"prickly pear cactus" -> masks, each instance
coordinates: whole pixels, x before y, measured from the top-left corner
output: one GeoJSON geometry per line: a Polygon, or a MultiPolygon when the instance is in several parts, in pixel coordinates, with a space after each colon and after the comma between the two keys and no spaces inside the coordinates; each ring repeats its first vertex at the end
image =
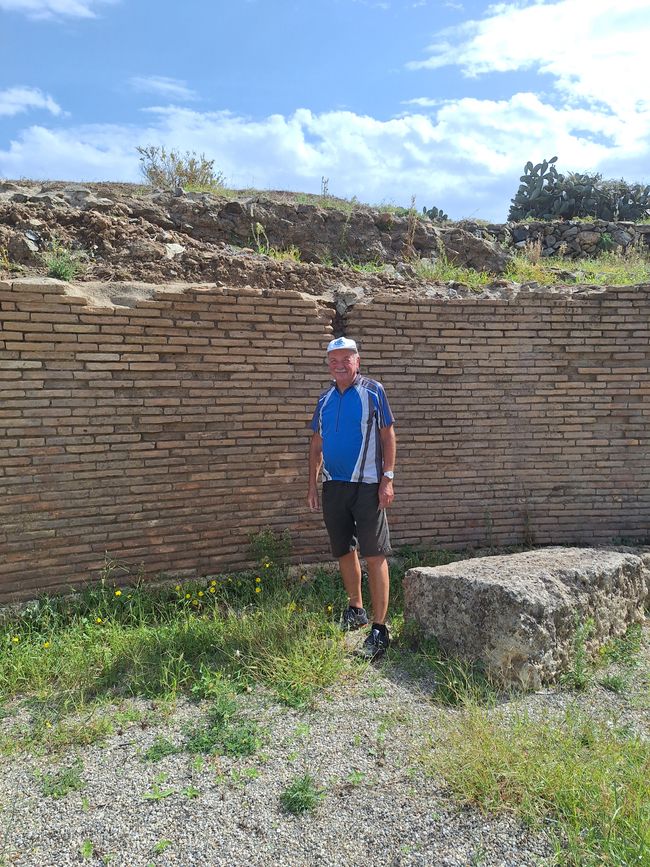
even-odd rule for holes
{"type": "Polygon", "coordinates": [[[449,219],[447,214],[443,212],[443,210],[436,207],[435,206],[429,209],[428,210],[425,205],[422,210],[423,215],[433,221],[441,222],[445,222],[449,219]]]}
{"type": "Polygon", "coordinates": [[[591,217],[595,219],[635,221],[650,216],[650,185],[630,184],[624,181],[604,181],[599,173],[569,173],[565,176],[559,173],[555,166],[557,156],[536,165],[529,161],[525,166],[518,190],[512,200],[508,218],[509,222],[530,219],[550,220],[560,218],[591,217]]]}

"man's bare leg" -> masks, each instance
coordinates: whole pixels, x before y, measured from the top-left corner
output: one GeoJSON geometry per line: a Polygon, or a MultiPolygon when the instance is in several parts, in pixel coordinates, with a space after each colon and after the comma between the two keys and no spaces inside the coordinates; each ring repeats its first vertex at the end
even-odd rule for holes
{"type": "Polygon", "coordinates": [[[345,589],[349,598],[349,605],[354,607],[363,608],[362,598],[361,583],[362,576],[360,562],[356,550],[339,558],[339,566],[345,589]]]}
{"type": "Polygon", "coordinates": [[[385,624],[389,600],[389,572],[387,558],[383,555],[366,558],[373,615],[373,622],[379,624],[385,624]]]}

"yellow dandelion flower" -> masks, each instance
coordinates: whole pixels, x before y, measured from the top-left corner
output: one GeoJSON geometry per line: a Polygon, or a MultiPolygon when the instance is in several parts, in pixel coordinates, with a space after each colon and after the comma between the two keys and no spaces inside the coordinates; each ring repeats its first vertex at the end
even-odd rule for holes
{"type": "Polygon", "coordinates": [[[216,580],[212,580],[210,583],[210,584],[212,587],[216,587],[217,583],[217,581],[216,580]]]}
{"type": "Polygon", "coordinates": [[[216,592],[216,588],[213,586],[212,585],[209,589],[210,594],[211,593],[215,593],[216,592]]]}
{"type": "Polygon", "coordinates": [[[307,576],[305,575],[301,575],[300,578],[301,582],[305,582],[307,580],[307,576]]]}
{"type": "Polygon", "coordinates": [[[199,604],[198,600],[194,599],[193,601],[192,599],[192,605],[194,606],[198,606],[199,604]]]}
{"type": "Polygon", "coordinates": [[[270,568],[271,564],[269,562],[265,562],[264,565],[265,568],[270,568]]]}
{"type": "Polygon", "coordinates": [[[191,594],[190,593],[186,593],[185,595],[185,599],[189,599],[191,598],[191,594]]]}
{"type": "Polygon", "coordinates": [[[43,643],[43,647],[46,649],[48,649],[51,645],[50,646],[50,641],[46,641],[43,643]]]}
{"type": "Polygon", "coordinates": [[[13,636],[12,639],[12,643],[16,643],[15,644],[19,643],[20,639],[18,636],[13,636]]]}
{"type": "Polygon", "coordinates": [[[332,605],[328,605],[327,608],[328,613],[332,613],[333,609],[333,607],[332,605]]]}
{"type": "Polygon", "coordinates": [[[52,728],[52,723],[50,721],[46,721],[45,723],[45,727],[48,728],[52,728]]]}
{"type": "Polygon", "coordinates": [[[122,595],[122,591],[118,589],[119,590],[116,590],[114,595],[117,597],[119,597],[122,595]]]}
{"type": "Polygon", "coordinates": [[[98,624],[102,624],[103,620],[101,619],[103,618],[97,617],[95,622],[98,624]]]}
{"type": "Polygon", "coordinates": [[[261,583],[261,579],[259,576],[255,578],[255,582],[258,584],[261,583]]]}
{"type": "Polygon", "coordinates": [[[258,586],[255,589],[256,594],[261,592],[261,588],[262,587],[258,586]]]}
{"type": "Polygon", "coordinates": [[[181,585],[177,585],[176,584],[175,589],[177,592],[181,591],[181,585]]]}
{"type": "Polygon", "coordinates": [[[203,591],[199,591],[197,595],[200,597],[203,597],[204,596],[204,592],[203,591]]]}

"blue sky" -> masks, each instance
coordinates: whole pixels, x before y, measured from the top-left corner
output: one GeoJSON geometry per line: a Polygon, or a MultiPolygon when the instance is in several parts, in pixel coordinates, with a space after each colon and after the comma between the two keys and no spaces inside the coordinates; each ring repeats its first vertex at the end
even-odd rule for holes
{"type": "Polygon", "coordinates": [[[181,4],[157,0],[0,0],[0,177],[79,180],[140,180],[137,145],[158,145],[207,154],[231,186],[320,192],[322,176],[329,178],[329,193],[375,203],[440,206],[453,218],[474,217],[503,221],[525,162],[557,155],[559,171],[599,171],[605,176],[650,183],[650,99],[646,68],[650,33],[650,0],[545,0],[490,4],[475,0],[186,0],[181,4]]]}

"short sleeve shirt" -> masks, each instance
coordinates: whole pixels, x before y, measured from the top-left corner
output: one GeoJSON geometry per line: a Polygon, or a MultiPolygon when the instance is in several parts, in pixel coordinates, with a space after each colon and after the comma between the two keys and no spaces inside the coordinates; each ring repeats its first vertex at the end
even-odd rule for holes
{"type": "Polygon", "coordinates": [[[358,375],[353,383],[341,394],[334,383],[320,395],[311,423],[311,429],[321,435],[323,442],[323,477],[325,481],[338,481],[376,483],[380,481],[383,468],[380,429],[391,426],[394,420],[383,386],[377,381],[358,375]]]}

